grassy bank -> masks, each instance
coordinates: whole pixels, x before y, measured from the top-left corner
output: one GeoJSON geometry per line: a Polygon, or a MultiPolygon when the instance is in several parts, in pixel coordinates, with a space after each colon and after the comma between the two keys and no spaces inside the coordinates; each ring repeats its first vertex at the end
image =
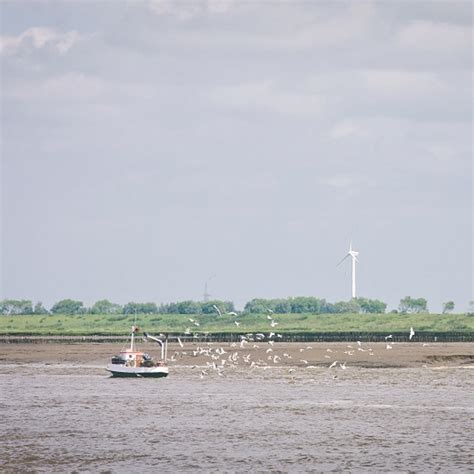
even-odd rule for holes
{"type": "MultiPolygon", "coordinates": [[[[336,333],[359,332],[363,333],[382,332],[405,332],[412,326],[418,331],[435,333],[442,332],[474,333],[474,316],[463,314],[443,315],[435,314],[321,314],[274,314],[274,318],[278,325],[272,328],[266,315],[256,314],[248,314],[237,317],[210,315],[138,315],[137,322],[141,329],[151,333],[165,332],[184,333],[187,328],[192,332],[226,333],[273,332],[306,332],[336,333]],[[197,321],[199,326],[194,325],[189,319],[197,321]],[[234,323],[235,319],[240,322],[239,327],[234,323]]],[[[134,316],[120,315],[37,315],[33,316],[0,316],[0,335],[127,335],[134,320],[134,316]]]]}

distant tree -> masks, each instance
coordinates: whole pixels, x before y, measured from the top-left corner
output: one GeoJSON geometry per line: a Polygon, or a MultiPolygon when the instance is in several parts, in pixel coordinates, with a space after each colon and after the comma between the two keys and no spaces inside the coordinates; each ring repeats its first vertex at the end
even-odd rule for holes
{"type": "Polygon", "coordinates": [[[129,302],[123,307],[122,312],[124,314],[158,314],[158,308],[156,304],[151,302],[149,303],[141,303],[129,302]]]}
{"type": "Polygon", "coordinates": [[[260,314],[270,312],[275,312],[276,306],[274,300],[258,298],[255,298],[248,302],[247,302],[243,310],[248,313],[260,314]]]}
{"type": "Polygon", "coordinates": [[[20,315],[33,314],[33,308],[31,300],[20,300],[6,299],[0,302],[0,314],[9,315],[20,315]]]}
{"type": "Polygon", "coordinates": [[[177,304],[177,309],[179,314],[197,314],[202,312],[202,305],[199,303],[194,301],[188,300],[190,301],[186,301],[178,303],[177,304]]]}
{"type": "Polygon", "coordinates": [[[291,306],[291,313],[321,313],[323,308],[326,306],[326,302],[323,298],[322,300],[314,297],[295,297],[289,299],[291,306]]]}
{"type": "Polygon", "coordinates": [[[49,311],[45,308],[41,302],[37,302],[35,305],[34,310],[33,309],[34,314],[38,314],[40,315],[45,314],[49,314],[49,311]]]}
{"type": "Polygon", "coordinates": [[[374,299],[360,298],[355,299],[359,305],[362,312],[365,313],[385,313],[387,304],[379,300],[374,299]]]}
{"type": "Polygon", "coordinates": [[[106,299],[104,300],[99,300],[91,307],[90,312],[92,314],[118,314],[122,312],[122,306],[118,304],[112,303],[106,299]]]}
{"type": "Polygon", "coordinates": [[[204,314],[218,314],[214,306],[218,307],[222,314],[235,310],[233,302],[229,301],[214,300],[210,301],[201,303],[201,312],[204,314]]]}
{"type": "Polygon", "coordinates": [[[360,307],[356,299],[352,299],[346,302],[344,301],[334,303],[332,308],[334,313],[359,313],[360,311],[360,307]]]}
{"type": "Polygon", "coordinates": [[[399,311],[403,313],[415,313],[428,312],[427,304],[427,300],[423,298],[411,298],[410,296],[406,296],[406,297],[400,300],[399,311]]]}
{"type": "Polygon", "coordinates": [[[474,315],[474,300],[473,300],[469,302],[469,306],[467,314],[470,315],[474,315]]]}
{"type": "Polygon", "coordinates": [[[54,304],[50,311],[54,314],[83,314],[88,310],[83,306],[83,302],[70,299],[64,299],[54,304]]]}
{"type": "Polygon", "coordinates": [[[443,304],[443,309],[442,313],[444,314],[449,313],[449,312],[454,310],[455,304],[453,301],[449,301],[443,304]]]}
{"type": "Polygon", "coordinates": [[[272,300],[275,304],[271,306],[274,306],[274,312],[280,314],[284,314],[291,313],[292,307],[290,299],[286,298],[288,299],[280,299],[272,300]]]}

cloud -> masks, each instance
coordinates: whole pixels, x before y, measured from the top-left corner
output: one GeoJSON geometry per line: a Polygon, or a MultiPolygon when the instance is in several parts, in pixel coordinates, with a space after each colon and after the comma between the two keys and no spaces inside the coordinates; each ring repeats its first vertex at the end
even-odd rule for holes
{"type": "Polygon", "coordinates": [[[33,27],[26,30],[18,36],[0,36],[0,54],[9,56],[33,50],[37,50],[45,48],[50,48],[58,54],[62,55],[66,54],[73,45],[79,40],[80,36],[78,32],[73,30],[65,33],[60,33],[51,28],[41,27],[33,27]]]}
{"type": "Polygon", "coordinates": [[[363,188],[371,185],[372,183],[370,179],[357,176],[353,175],[334,175],[330,176],[324,177],[318,180],[320,184],[326,185],[332,188],[339,190],[343,190],[350,193],[355,192],[363,188]]]}
{"type": "Polygon", "coordinates": [[[159,16],[164,16],[168,15],[176,18],[181,21],[186,21],[203,14],[221,14],[226,12],[236,3],[232,0],[205,0],[189,2],[179,2],[172,0],[150,0],[149,5],[149,9],[155,14],[159,16]]]}
{"type": "Polygon", "coordinates": [[[400,29],[396,37],[397,44],[411,51],[433,52],[438,55],[442,53],[457,54],[461,51],[469,52],[472,48],[472,28],[465,26],[438,22],[424,21],[414,21],[400,29]]]}
{"type": "Polygon", "coordinates": [[[285,115],[304,117],[308,117],[321,116],[325,107],[325,100],[323,96],[317,94],[292,92],[278,90],[271,80],[258,82],[243,83],[238,85],[215,88],[211,93],[211,100],[216,104],[238,109],[263,109],[285,115]]]}
{"type": "Polygon", "coordinates": [[[6,95],[17,100],[32,101],[63,101],[67,99],[74,101],[80,101],[96,99],[100,96],[107,90],[106,85],[103,80],[93,76],[89,76],[81,73],[67,73],[57,76],[53,76],[35,83],[17,84],[12,86],[6,90],[6,95]]]}
{"type": "Polygon", "coordinates": [[[331,138],[336,139],[343,139],[351,137],[355,137],[370,138],[371,135],[370,131],[359,123],[357,123],[353,120],[348,120],[346,119],[339,122],[330,130],[329,134],[331,138]]]}

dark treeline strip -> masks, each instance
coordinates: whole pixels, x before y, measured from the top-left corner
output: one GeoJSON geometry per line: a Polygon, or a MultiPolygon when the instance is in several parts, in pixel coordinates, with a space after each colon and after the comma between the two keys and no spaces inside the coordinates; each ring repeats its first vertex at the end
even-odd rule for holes
{"type": "MultiPolygon", "coordinates": [[[[20,300],[6,299],[0,302],[0,315],[9,315],[60,314],[72,315],[81,314],[214,314],[236,314],[233,302],[217,300],[202,302],[189,300],[158,305],[153,302],[144,303],[130,302],[124,305],[113,303],[106,299],[98,301],[91,307],[87,307],[80,301],[69,299],[65,299],[55,303],[48,311],[40,301],[34,305],[31,300],[20,300]]],[[[386,313],[387,304],[377,299],[359,298],[333,303],[328,302],[322,298],[301,296],[275,299],[268,299],[256,298],[246,303],[243,313],[265,314],[311,313],[315,314],[368,313],[386,313]]],[[[401,299],[398,309],[392,310],[393,313],[423,313],[428,312],[427,300],[423,298],[414,298],[407,296],[401,299]]],[[[450,301],[443,305],[443,314],[454,310],[454,303],[450,301]]]]}
{"type": "MultiPolygon", "coordinates": [[[[386,342],[386,333],[368,332],[326,332],[322,333],[308,332],[292,332],[290,333],[282,333],[278,342],[352,342],[359,341],[367,343],[386,342]]],[[[117,335],[102,335],[98,334],[85,336],[23,335],[0,335],[0,343],[14,344],[19,343],[62,343],[66,344],[87,343],[101,343],[124,342],[128,340],[129,336],[117,335]]],[[[474,333],[448,332],[416,332],[416,342],[434,343],[439,342],[474,342],[474,333]]],[[[170,342],[175,342],[178,335],[183,343],[192,342],[241,342],[241,335],[237,333],[222,333],[202,334],[190,336],[168,333],[170,342]]],[[[393,333],[389,342],[410,342],[408,333],[393,333]]]]}

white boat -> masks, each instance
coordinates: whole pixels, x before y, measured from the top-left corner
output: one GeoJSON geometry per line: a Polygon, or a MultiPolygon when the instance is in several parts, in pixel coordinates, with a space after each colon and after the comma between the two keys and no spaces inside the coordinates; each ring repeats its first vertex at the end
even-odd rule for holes
{"type": "Polygon", "coordinates": [[[146,333],[144,333],[146,339],[149,338],[160,344],[161,348],[161,360],[155,360],[147,353],[136,350],[135,343],[135,335],[139,329],[137,326],[132,326],[131,339],[130,347],[121,351],[118,355],[113,356],[110,364],[108,364],[106,369],[115,377],[166,377],[168,374],[168,367],[166,363],[167,342],[166,338],[161,339],[150,336],[146,333]]]}

